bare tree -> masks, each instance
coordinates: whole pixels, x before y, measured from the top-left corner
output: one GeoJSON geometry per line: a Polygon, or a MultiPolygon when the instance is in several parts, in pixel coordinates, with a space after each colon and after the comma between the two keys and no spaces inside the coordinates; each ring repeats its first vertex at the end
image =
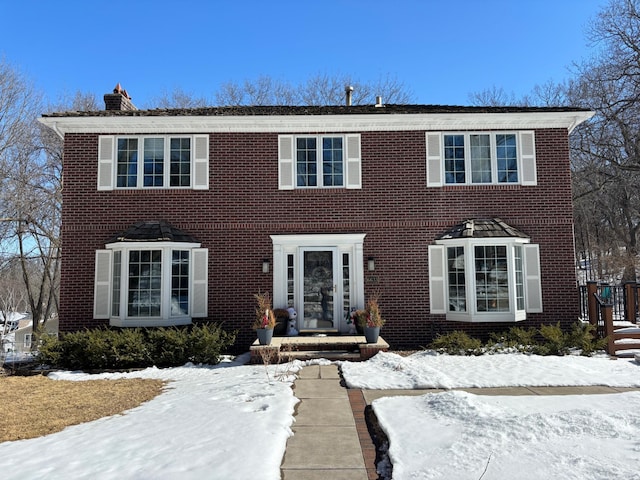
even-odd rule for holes
{"type": "MultiPolygon", "coordinates": [[[[568,89],[568,98],[572,104],[597,111],[594,118],[577,129],[572,141],[575,205],[579,213],[578,236],[583,242],[579,247],[598,256],[604,252],[607,260],[616,260],[613,269],[619,268],[624,271],[621,279],[635,281],[638,250],[638,236],[640,228],[640,197],[637,192],[640,181],[640,2],[636,0],[614,0],[607,5],[590,25],[589,37],[598,54],[577,66],[577,76],[568,89]]],[[[600,275],[607,274],[601,267],[600,275]]]]}
{"type": "Polygon", "coordinates": [[[381,77],[373,82],[361,81],[350,75],[340,75],[318,74],[308,78],[305,82],[296,85],[267,76],[261,76],[254,80],[246,80],[242,82],[226,82],[215,95],[216,105],[312,105],[316,106],[329,105],[344,105],[345,99],[345,86],[350,85],[354,87],[352,101],[353,105],[371,104],[375,103],[376,97],[380,95],[385,103],[405,104],[410,103],[413,98],[412,92],[402,83],[392,76],[381,77]]]}
{"type": "Polygon", "coordinates": [[[152,97],[148,104],[148,108],[158,108],[162,109],[179,108],[200,108],[210,106],[211,102],[205,97],[198,96],[179,87],[175,87],[169,91],[164,91],[159,95],[155,97],[152,97]]]}

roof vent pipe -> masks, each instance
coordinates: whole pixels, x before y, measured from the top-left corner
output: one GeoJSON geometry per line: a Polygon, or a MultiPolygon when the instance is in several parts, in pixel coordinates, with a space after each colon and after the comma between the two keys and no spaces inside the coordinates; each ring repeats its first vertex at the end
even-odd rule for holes
{"type": "Polygon", "coordinates": [[[352,95],[354,88],[353,86],[349,85],[348,84],[345,88],[345,94],[346,102],[346,106],[351,106],[352,104],[352,95]]]}
{"type": "Polygon", "coordinates": [[[381,107],[383,106],[382,101],[382,96],[376,96],[376,102],[375,107],[381,107]]]}

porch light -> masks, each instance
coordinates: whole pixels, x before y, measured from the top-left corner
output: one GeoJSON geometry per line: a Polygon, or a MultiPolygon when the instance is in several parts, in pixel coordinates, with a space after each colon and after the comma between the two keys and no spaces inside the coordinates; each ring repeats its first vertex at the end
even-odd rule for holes
{"type": "Polygon", "coordinates": [[[270,267],[270,260],[268,259],[264,259],[262,263],[262,272],[265,273],[269,273],[270,267]]]}
{"type": "Polygon", "coordinates": [[[368,271],[375,271],[375,258],[373,257],[368,257],[368,271]]]}

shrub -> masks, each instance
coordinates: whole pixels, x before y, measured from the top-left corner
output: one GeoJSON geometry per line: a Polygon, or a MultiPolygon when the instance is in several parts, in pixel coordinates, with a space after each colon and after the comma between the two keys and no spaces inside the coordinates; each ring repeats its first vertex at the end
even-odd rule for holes
{"type": "Polygon", "coordinates": [[[62,368],[90,370],[101,369],[121,369],[143,367],[154,365],[159,367],[178,366],[188,362],[214,364],[219,363],[221,354],[235,342],[235,333],[226,332],[218,324],[202,324],[191,327],[178,328],[174,327],[146,329],[137,328],[129,329],[114,329],[102,328],[62,334],[60,339],[43,335],[37,356],[40,363],[62,368]]]}
{"type": "Polygon", "coordinates": [[[511,349],[515,349],[520,352],[526,353],[532,351],[534,345],[536,344],[535,339],[537,333],[536,329],[532,328],[527,329],[520,327],[511,327],[507,332],[499,333],[492,333],[490,336],[490,340],[488,346],[492,351],[499,351],[511,349]]]}
{"type": "Polygon", "coordinates": [[[191,327],[189,339],[189,361],[196,363],[210,364],[214,365],[219,363],[222,353],[228,349],[235,341],[235,333],[231,333],[224,331],[218,324],[201,324],[191,327]]]}
{"type": "Polygon", "coordinates": [[[483,353],[482,344],[480,340],[471,337],[463,331],[454,331],[444,335],[440,335],[431,343],[430,347],[440,353],[445,353],[453,355],[479,355],[483,353]]]}
{"type": "Polygon", "coordinates": [[[488,342],[483,346],[480,340],[472,338],[462,331],[457,331],[444,335],[438,336],[428,347],[442,353],[454,355],[479,355],[485,353],[493,353],[516,350],[523,353],[531,353],[541,355],[566,355],[574,349],[580,350],[581,355],[588,356],[599,350],[603,350],[606,345],[606,339],[596,339],[593,334],[595,327],[589,324],[584,324],[578,321],[574,324],[569,332],[563,331],[559,323],[555,325],[541,325],[539,329],[532,328],[512,327],[507,332],[497,333],[492,333],[488,342]]]}
{"type": "Polygon", "coordinates": [[[151,356],[153,360],[153,364],[159,367],[164,367],[182,365],[189,361],[187,336],[184,329],[179,329],[175,327],[162,327],[155,329],[149,329],[147,333],[150,346],[151,356]]]}
{"type": "Polygon", "coordinates": [[[590,356],[596,351],[605,349],[607,342],[607,338],[598,339],[594,334],[596,329],[594,325],[577,321],[573,326],[568,335],[569,337],[568,342],[571,347],[578,348],[583,356],[590,356]]]}

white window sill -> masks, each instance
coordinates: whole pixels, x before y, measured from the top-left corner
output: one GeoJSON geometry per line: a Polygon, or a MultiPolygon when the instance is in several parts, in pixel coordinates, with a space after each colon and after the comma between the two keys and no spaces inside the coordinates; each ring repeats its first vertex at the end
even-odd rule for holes
{"type": "Polygon", "coordinates": [[[126,319],[118,318],[111,318],[109,324],[115,327],[164,327],[173,326],[190,325],[192,321],[191,317],[178,317],[167,319],[157,318],[130,318],[126,319]]]}

